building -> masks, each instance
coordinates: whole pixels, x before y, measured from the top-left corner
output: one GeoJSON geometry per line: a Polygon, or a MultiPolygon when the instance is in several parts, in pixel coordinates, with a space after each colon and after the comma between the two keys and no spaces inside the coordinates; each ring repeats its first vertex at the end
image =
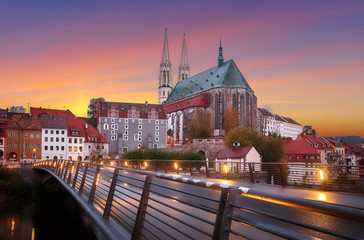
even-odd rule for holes
{"type": "MultiPolygon", "coordinates": [[[[261,156],[253,146],[247,147],[240,147],[239,143],[238,146],[234,146],[231,148],[227,148],[222,150],[218,152],[216,159],[216,165],[215,167],[216,171],[223,171],[223,165],[227,163],[228,170],[237,172],[239,171],[248,172],[249,170],[247,163],[261,163],[261,156]]],[[[255,171],[259,171],[261,169],[258,165],[255,167],[255,171]]]]}
{"type": "Polygon", "coordinates": [[[329,155],[333,153],[334,153],[334,148],[330,145],[331,144],[321,137],[317,137],[313,135],[306,135],[300,134],[297,139],[300,140],[304,140],[310,144],[310,146],[316,149],[320,155],[321,164],[329,164],[329,155]]]}
{"type": "Polygon", "coordinates": [[[180,81],[175,86],[164,103],[168,121],[168,129],[171,133],[176,143],[182,143],[186,136],[188,138],[188,124],[194,116],[197,109],[202,109],[211,116],[211,126],[213,129],[213,137],[221,137],[225,136],[224,121],[224,115],[228,108],[234,108],[238,111],[239,125],[252,130],[257,130],[257,98],[249,85],[233,60],[224,61],[222,50],[221,40],[220,39],[219,54],[217,60],[217,65],[200,73],[180,81]]]}
{"type": "Polygon", "coordinates": [[[275,115],[273,114],[269,111],[265,109],[261,108],[257,108],[257,128],[258,132],[265,136],[271,135],[271,134],[275,133],[274,125],[275,123],[275,115]]]}
{"type": "Polygon", "coordinates": [[[30,116],[26,114],[21,114],[19,115],[14,115],[11,120],[6,130],[6,143],[5,147],[6,157],[5,155],[6,160],[17,160],[15,161],[24,160],[40,160],[42,151],[41,146],[41,119],[36,116],[30,116]]]}
{"type": "Polygon", "coordinates": [[[41,115],[42,133],[42,159],[66,159],[67,135],[67,120],[65,116],[55,116],[43,114],[41,115]]]}
{"type": "Polygon", "coordinates": [[[292,163],[297,164],[291,169],[293,170],[288,169],[288,174],[287,181],[291,183],[314,184],[319,184],[320,182],[318,175],[319,173],[317,165],[321,163],[320,156],[319,152],[305,140],[299,140],[293,141],[290,137],[284,141],[283,148],[285,155],[285,159],[287,163],[292,163]]]}
{"type": "Polygon", "coordinates": [[[321,138],[331,145],[330,146],[335,150],[333,152],[328,154],[327,159],[328,164],[341,165],[345,163],[345,148],[342,143],[338,141],[331,137],[322,137],[324,138],[321,138]]]}
{"type": "MultiPolygon", "coordinates": [[[[52,154],[53,158],[63,158],[71,160],[88,160],[92,158],[92,154],[98,154],[97,159],[101,156],[104,158],[108,157],[109,145],[106,139],[90,125],[89,125],[82,119],[75,116],[71,111],[67,110],[48,109],[40,108],[30,108],[31,115],[41,117],[50,121],[56,121],[43,126],[45,126],[44,132],[48,129],[48,133],[44,137],[44,143],[48,148],[47,153],[51,154],[49,150],[52,145],[54,150],[58,146],[60,150],[52,154]],[[94,145],[97,150],[98,146],[102,149],[99,151],[92,151],[94,145]],[[63,119],[66,119],[66,129],[63,128],[65,124],[63,119]],[[66,142],[62,142],[62,138],[66,137],[66,142]],[[45,142],[45,137],[48,137],[48,142],[45,142]],[[57,143],[57,135],[60,142],[57,143]],[[54,142],[50,142],[52,136],[54,142]],[[53,133],[51,132],[52,128],[53,126],[53,133]],[[62,152],[63,146],[65,148],[62,152]],[[66,133],[62,132],[66,130],[66,133]],[[57,133],[57,128],[59,132],[57,133]]],[[[43,155],[46,157],[52,158],[51,155],[43,155]]]]}
{"type": "Polygon", "coordinates": [[[148,101],[144,104],[138,103],[108,102],[104,102],[98,101],[98,130],[110,143],[110,153],[117,154],[121,154],[131,150],[140,148],[149,149],[161,149],[166,148],[167,142],[167,125],[165,112],[162,105],[156,104],[148,104],[148,101]]]}
{"type": "Polygon", "coordinates": [[[275,133],[279,136],[289,138],[293,138],[291,139],[296,140],[299,134],[300,135],[302,132],[302,128],[301,124],[297,123],[297,122],[290,118],[281,116],[277,114],[275,116],[275,120],[274,125],[275,133]]]}

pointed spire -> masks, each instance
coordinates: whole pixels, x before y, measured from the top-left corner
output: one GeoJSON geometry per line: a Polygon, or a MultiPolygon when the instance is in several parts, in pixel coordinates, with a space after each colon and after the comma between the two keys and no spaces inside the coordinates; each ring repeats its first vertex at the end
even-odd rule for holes
{"type": "Polygon", "coordinates": [[[221,36],[220,38],[220,42],[219,51],[219,55],[217,61],[218,61],[218,65],[219,67],[223,64],[224,60],[222,52],[223,49],[221,41],[221,36]]]}
{"type": "Polygon", "coordinates": [[[185,40],[186,35],[184,32],[183,42],[182,47],[181,60],[180,64],[179,69],[178,81],[181,81],[189,77],[190,75],[190,68],[188,62],[187,54],[186,39],[185,40]]]}
{"type": "Polygon", "coordinates": [[[168,42],[167,33],[167,28],[165,28],[164,44],[163,45],[162,61],[160,62],[168,62],[170,61],[169,50],[168,42]]]}

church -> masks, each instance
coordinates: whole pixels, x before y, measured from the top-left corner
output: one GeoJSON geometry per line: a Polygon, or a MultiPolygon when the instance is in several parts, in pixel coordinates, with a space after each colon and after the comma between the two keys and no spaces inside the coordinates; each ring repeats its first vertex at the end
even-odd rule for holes
{"type": "Polygon", "coordinates": [[[202,109],[211,115],[211,126],[213,129],[213,137],[224,137],[226,132],[223,126],[225,112],[229,108],[234,108],[238,111],[239,125],[252,130],[257,130],[257,98],[246,80],[233,60],[224,61],[223,54],[223,49],[220,38],[220,43],[216,65],[195,75],[190,76],[190,68],[188,63],[186,41],[185,34],[183,39],[181,59],[178,74],[178,81],[173,88],[172,65],[170,60],[167,33],[167,28],[165,30],[162,58],[160,65],[158,93],[158,102],[164,106],[168,123],[168,130],[175,143],[182,143],[188,135],[188,125],[195,114],[197,109],[202,109]]]}

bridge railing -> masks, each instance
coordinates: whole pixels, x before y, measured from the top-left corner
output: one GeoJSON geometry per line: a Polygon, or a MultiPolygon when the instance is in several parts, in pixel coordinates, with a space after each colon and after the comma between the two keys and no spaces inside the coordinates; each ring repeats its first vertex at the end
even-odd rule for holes
{"type": "Polygon", "coordinates": [[[345,207],[328,203],[295,198],[257,191],[252,189],[235,187],[224,184],[193,179],[181,176],[150,172],[122,167],[66,160],[48,160],[34,164],[34,168],[44,168],[54,173],[65,182],[85,200],[90,206],[98,210],[101,217],[128,231],[131,239],[228,239],[237,237],[250,238],[272,239],[279,237],[294,239],[301,239],[307,236],[325,238],[334,236],[349,239],[360,239],[360,232],[341,231],[330,227],[321,221],[324,217],[346,219],[356,224],[364,226],[364,210],[345,207]],[[294,211],[299,211],[288,218],[285,214],[294,211]],[[279,213],[270,211],[269,209],[279,209],[279,213]],[[306,220],[305,213],[310,216],[306,220]]]}

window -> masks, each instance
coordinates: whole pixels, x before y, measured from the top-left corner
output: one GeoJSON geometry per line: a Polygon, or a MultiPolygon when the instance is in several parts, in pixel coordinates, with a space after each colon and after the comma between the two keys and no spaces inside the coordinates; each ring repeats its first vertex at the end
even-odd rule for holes
{"type": "Polygon", "coordinates": [[[69,143],[72,143],[72,138],[69,138],[69,143]]]}
{"type": "Polygon", "coordinates": [[[138,125],[138,129],[141,130],[142,129],[142,125],[138,125]]]}
{"type": "Polygon", "coordinates": [[[40,134],[36,134],[36,139],[39,139],[40,138],[40,134]]]}
{"type": "Polygon", "coordinates": [[[83,139],[81,137],[79,140],[80,145],[81,144],[83,143],[83,139]]]}
{"type": "Polygon", "coordinates": [[[125,118],[124,123],[128,123],[128,119],[126,119],[125,118]]]}
{"type": "Polygon", "coordinates": [[[53,151],[54,149],[54,147],[52,146],[50,146],[50,150],[53,151]]]}
{"type": "Polygon", "coordinates": [[[155,130],[159,131],[157,130],[159,130],[159,126],[155,126],[155,130]]]}
{"type": "Polygon", "coordinates": [[[61,142],[65,142],[65,138],[61,138],[61,142]]]}
{"type": "Polygon", "coordinates": [[[61,132],[63,136],[65,133],[65,131],[63,130],[61,132]]]}
{"type": "Polygon", "coordinates": [[[137,135],[139,134],[134,134],[134,140],[137,141],[139,136],[137,135]]]}
{"type": "Polygon", "coordinates": [[[142,119],[138,119],[138,124],[142,124],[142,119]]]}
{"type": "Polygon", "coordinates": [[[45,134],[48,134],[48,130],[45,130],[45,134]]]}
{"type": "Polygon", "coordinates": [[[77,152],[78,148],[77,146],[74,146],[73,150],[74,148],[74,152],[77,152]]]}
{"type": "Polygon", "coordinates": [[[155,141],[159,141],[159,137],[155,137],[155,141]]]}
{"type": "Polygon", "coordinates": [[[115,135],[111,135],[111,139],[112,141],[116,141],[117,140],[117,136],[115,135]]]}
{"type": "Polygon", "coordinates": [[[115,130],[113,130],[112,129],[111,134],[116,134],[115,130]]]}
{"type": "Polygon", "coordinates": [[[122,150],[123,153],[127,153],[128,149],[127,147],[123,147],[122,150]]]}
{"type": "Polygon", "coordinates": [[[16,143],[14,143],[14,148],[17,148],[18,146],[18,144],[16,143]]]}
{"type": "Polygon", "coordinates": [[[108,130],[109,128],[109,126],[106,122],[104,125],[104,130],[108,130]]]}
{"type": "Polygon", "coordinates": [[[128,141],[128,136],[124,136],[123,139],[124,141],[128,141]]]}
{"type": "Polygon", "coordinates": [[[65,149],[65,147],[63,146],[61,146],[61,150],[64,151],[65,149]]]}
{"type": "Polygon", "coordinates": [[[159,136],[159,132],[155,132],[155,136],[159,136]]]}
{"type": "Polygon", "coordinates": [[[32,142],[30,145],[31,150],[32,149],[34,148],[34,144],[32,142]]]}
{"type": "Polygon", "coordinates": [[[50,139],[50,142],[53,142],[54,140],[52,136],[50,139]]]}
{"type": "Polygon", "coordinates": [[[118,124],[112,124],[111,127],[113,129],[118,130],[118,124]]]}
{"type": "Polygon", "coordinates": [[[126,129],[128,129],[128,125],[126,123],[124,127],[126,129]]]}
{"type": "Polygon", "coordinates": [[[48,150],[48,146],[44,146],[44,150],[48,150]]]}
{"type": "Polygon", "coordinates": [[[54,134],[54,131],[52,130],[51,129],[50,134],[54,134]]]}
{"type": "Polygon", "coordinates": [[[78,140],[77,142],[77,138],[74,138],[74,143],[77,144],[78,140]]]}
{"type": "Polygon", "coordinates": [[[14,133],[14,138],[17,138],[18,137],[18,133],[14,133]]]}
{"type": "Polygon", "coordinates": [[[155,120],[155,124],[159,125],[157,124],[159,124],[159,120],[155,120]]]}
{"type": "Polygon", "coordinates": [[[128,131],[126,129],[124,132],[125,135],[128,135],[128,131]]]}
{"type": "Polygon", "coordinates": [[[8,143],[8,147],[11,148],[12,147],[12,143],[8,143]]]}
{"type": "Polygon", "coordinates": [[[69,146],[68,148],[68,152],[72,152],[72,146],[69,146]]]}
{"type": "Polygon", "coordinates": [[[8,137],[11,138],[12,137],[12,133],[8,133],[8,137]]]}
{"type": "Polygon", "coordinates": [[[28,144],[26,142],[24,145],[24,148],[27,148],[28,146],[28,144]]]}
{"type": "Polygon", "coordinates": [[[83,148],[81,147],[79,147],[79,152],[82,152],[83,150],[83,148]]]}
{"type": "Polygon", "coordinates": [[[158,144],[153,144],[153,148],[156,149],[158,148],[158,144]]]}
{"type": "Polygon", "coordinates": [[[56,130],[56,134],[59,134],[59,130],[56,130]]]}
{"type": "Polygon", "coordinates": [[[24,133],[24,139],[28,139],[28,134],[26,133],[24,133]]]}
{"type": "Polygon", "coordinates": [[[33,154],[33,158],[37,158],[37,153],[35,152],[33,152],[32,156],[33,154]]]}
{"type": "Polygon", "coordinates": [[[40,149],[38,148],[40,148],[40,144],[36,144],[36,148],[40,149]]]}
{"type": "Polygon", "coordinates": [[[45,137],[45,142],[48,142],[48,137],[45,137]]]}
{"type": "Polygon", "coordinates": [[[138,131],[138,135],[142,135],[142,131],[138,131]]]}
{"type": "Polygon", "coordinates": [[[59,138],[57,136],[56,138],[56,142],[59,142],[59,138]]]}
{"type": "Polygon", "coordinates": [[[59,151],[59,146],[56,146],[56,151],[59,151]]]}

